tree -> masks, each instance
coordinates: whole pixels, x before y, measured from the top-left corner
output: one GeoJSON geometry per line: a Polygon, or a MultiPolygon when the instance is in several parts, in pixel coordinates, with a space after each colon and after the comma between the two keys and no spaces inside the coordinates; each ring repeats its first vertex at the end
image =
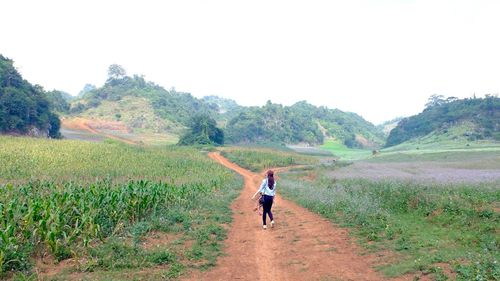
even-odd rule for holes
{"type": "Polygon", "coordinates": [[[62,138],[62,136],[60,132],[61,122],[59,118],[56,114],[52,113],[50,113],[49,116],[49,123],[48,134],[50,138],[58,138],[56,139],[62,138]]]}
{"type": "Polygon", "coordinates": [[[108,71],[108,80],[116,79],[120,79],[126,76],[126,72],[124,68],[121,66],[117,64],[113,64],[109,66],[108,71]]]}
{"type": "Polygon", "coordinates": [[[439,95],[433,94],[428,98],[428,102],[425,105],[426,108],[430,108],[431,107],[440,105],[446,102],[443,95],[439,95]]]}
{"type": "Polygon", "coordinates": [[[209,144],[218,145],[224,145],[224,134],[221,129],[216,127],[216,121],[212,118],[206,114],[196,114],[191,120],[188,132],[181,137],[177,145],[209,144]]]}
{"type": "Polygon", "coordinates": [[[448,96],[445,100],[445,103],[448,103],[453,102],[458,100],[458,98],[453,96],[449,97],[448,96]]]}

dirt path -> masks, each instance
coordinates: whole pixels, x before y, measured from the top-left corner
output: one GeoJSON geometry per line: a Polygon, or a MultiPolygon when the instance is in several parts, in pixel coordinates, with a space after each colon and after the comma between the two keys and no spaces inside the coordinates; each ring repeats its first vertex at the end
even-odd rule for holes
{"type": "MultiPolygon", "coordinates": [[[[359,256],[361,251],[349,237],[347,230],[336,227],[329,221],[303,208],[292,202],[282,199],[278,194],[273,209],[276,225],[273,229],[262,230],[261,219],[253,209],[256,203],[250,199],[263,179],[263,175],[255,174],[232,163],[217,153],[210,153],[209,156],[216,161],[244,176],[244,188],[242,192],[232,205],[234,220],[226,241],[225,255],[218,260],[217,266],[208,272],[196,272],[186,280],[386,280],[381,274],[372,269],[372,266],[380,262],[380,257],[369,255],[359,256]]],[[[279,178],[277,191],[279,194],[279,178]]]]}

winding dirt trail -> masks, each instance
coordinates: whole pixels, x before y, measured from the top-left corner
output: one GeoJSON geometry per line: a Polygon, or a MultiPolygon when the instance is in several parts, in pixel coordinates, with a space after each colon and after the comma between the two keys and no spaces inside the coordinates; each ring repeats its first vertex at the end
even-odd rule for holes
{"type": "MultiPolygon", "coordinates": [[[[387,280],[371,267],[380,263],[380,256],[370,255],[359,256],[361,250],[348,236],[347,230],[335,226],[327,220],[303,208],[292,202],[277,196],[273,208],[276,224],[275,228],[262,229],[260,216],[253,209],[256,203],[250,199],[258,187],[264,176],[253,173],[232,163],[217,153],[209,153],[210,157],[226,167],[235,171],[244,177],[244,188],[239,196],[232,205],[233,215],[233,223],[225,243],[225,256],[219,258],[217,265],[211,271],[194,273],[185,280],[322,280],[387,280]]],[[[279,193],[279,178],[277,192],[279,193]]]]}

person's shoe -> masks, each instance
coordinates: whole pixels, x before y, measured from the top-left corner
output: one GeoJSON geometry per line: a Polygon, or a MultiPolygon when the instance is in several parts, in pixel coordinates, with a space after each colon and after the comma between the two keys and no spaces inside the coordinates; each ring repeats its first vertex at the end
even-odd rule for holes
{"type": "Polygon", "coordinates": [[[263,229],[266,230],[267,228],[267,226],[265,225],[263,225],[263,229]]]}
{"type": "Polygon", "coordinates": [[[274,226],[275,223],[273,219],[271,222],[271,227],[275,227],[274,226]]]}

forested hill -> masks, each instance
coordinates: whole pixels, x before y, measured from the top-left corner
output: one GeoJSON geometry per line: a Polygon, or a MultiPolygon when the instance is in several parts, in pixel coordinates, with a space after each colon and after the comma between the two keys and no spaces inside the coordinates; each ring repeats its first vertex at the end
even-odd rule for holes
{"type": "Polygon", "coordinates": [[[232,142],[272,142],[295,143],[321,144],[326,136],[337,139],[350,147],[375,147],[383,143],[383,133],[372,124],[355,113],[343,112],[337,109],[331,109],[324,107],[317,107],[303,101],[290,106],[284,106],[269,102],[261,107],[247,107],[240,110],[239,114],[229,121],[226,128],[226,138],[232,142]]]}
{"type": "Polygon", "coordinates": [[[488,139],[500,140],[500,98],[493,96],[488,96],[484,98],[476,98],[458,99],[453,97],[447,98],[435,95],[430,98],[425,110],[417,115],[402,119],[394,129],[390,133],[387,140],[386,146],[392,146],[397,144],[433,133],[447,133],[451,128],[467,124],[467,128],[461,132],[460,136],[451,136],[452,138],[465,137],[469,140],[488,139]]]}
{"type": "Polygon", "coordinates": [[[55,138],[59,137],[60,120],[56,114],[51,111],[53,107],[47,96],[47,94],[40,86],[31,84],[22,78],[18,71],[14,68],[12,60],[0,55],[0,133],[19,134],[29,135],[39,137],[51,137],[55,138]]]}

